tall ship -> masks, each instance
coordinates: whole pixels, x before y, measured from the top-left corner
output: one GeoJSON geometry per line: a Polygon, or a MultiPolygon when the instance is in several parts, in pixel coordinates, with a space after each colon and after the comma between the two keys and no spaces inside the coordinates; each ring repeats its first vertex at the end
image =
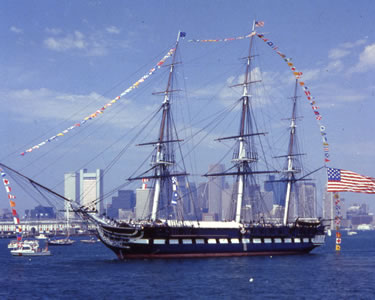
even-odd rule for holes
{"type": "Polygon", "coordinates": [[[101,241],[116,254],[119,259],[144,258],[201,257],[217,257],[267,255],[298,254],[307,253],[324,243],[325,235],[322,220],[315,218],[290,218],[290,204],[295,184],[306,179],[306,175],[297,176],[300,171],[299,158],[302,154],[296,152],[297,134],[297,80],[291,103],[291,111],[289,129],[289,144],[285,155],[278,157],[287,161],[283,170],[259,170],[258,165],[258,154],[255,140],[267,134],[257,130],[253,113],[251,91],[253,85],[259,82],[251,78],[252,62],[255,57],[252,52],[254,35],[250,37],[249,50],[247,55],[243,82],[237,85],[242,91],[242,97],[233,101],[239,103],[240,111],[238,122],[239,130],[230,136],[219,138],[219,141],[227,140],[235,143],[231,168],[223,172],[209,172],[203,176],[210,177],[230,176],[235,178],[235,186],[233,190],[233,206],[230,219],[223,221],[184,220],[182,211],[183,205],[180,200],[189,196],[189,191],[180,187],[189,187],[188,174],[184,167],[183,158],[178,162],[176,152],[180,152],[182,141],[178,135],[172,114],[172,96],[177,90],[173,85],[176,66],[180,63],[176,59],[181,34],[179,32],[169,71],[169,75],[160,109],[160,121],[156,140],[138,145],[154,147],[149,169],[127,180],[146,180],[151,183],[151,213],[145,220],[129,221],[114,221],[81,208],[73,206],[73,210],[96,225],[98,235],[101,241]],[[277,220],[265,217],[258,202],[262,198],[256,177],[275,174],[273,182],[283,183],[285,204],[284,215],[277,220]],[[245,215],[244,206],[250,209],[250,217],[245,215]]]}
{"type": "MultiPolygon", "coordinates": [[[[299,152],[297,133],[298,79],[296,80],[290,103],[290,112],[288,116],[288,146],[276,159],[284,161],[283,168],[277,169],[264,163],[260,164],[260,154],[263,150],[262,141],[267,136],[267,132],[262,132],[257,124],[258,111],[255,113],[252,93],[254,86],[261,82],[254,76],[253,63],[257,56],[254,49],[256,35],[253,24],[252,34],[248,35],[249,43],[244,65],[244,72],[240,83],[232,87],[239,90],[239,97],[233,99],[233,108],[236,104],[237,108],[231,111],[238,114],[236,122],[238,131],[216,139],[220,142],[231,143],[232,157],[228,163],[232,166],[225,170],[217,171],[212,170],[202,176],[209,178],[220,178],[231,177],[234,181],[230,204],[225,220],[220,217],[210,221],[206,220],[186,218],[183,212],[186,201],[191,201],[189,175],[184,158],[184,141],[180,137],[172,110],[174,94],[180,90],[176,87],[175,72],[181,63],[178,58],[180,39],[186,34],[179,31],[175,46],[170,52],[172,59],[165,88],[156,94],[162,95],[162,100],[157,110],[160,120],[156,129],[157,133],[153,140],[141,143],[136,146],[152,148],[150,159],[150,166],[128,178],[127,182],[148,181],[148,203],[149,211],[143,219],[115,220],[99,214],[88,206],[82,206],[61,196],[65,201],[69,201],[72,210],[82,218],[95,225],[98,238],[121,259],[155,258],[221,257],[242,256],[304,254],[323,244],[325,239],[325,227],[320,218],[303,216],[297,217],[291,211],[291,204],[297,195],[295,186],[307,180],[311,172],[307,174],[302,172],[301,159],[303,153],[299,152]],[[282,204],[281,215],[270,217],[264,210],[261,184],[277,184],[281,186],[282,204]]],[[[17,173],[39,190],[43,189],[55,196],[59,195],[36,182],[1,164],[3,168],[17,173]]]]}

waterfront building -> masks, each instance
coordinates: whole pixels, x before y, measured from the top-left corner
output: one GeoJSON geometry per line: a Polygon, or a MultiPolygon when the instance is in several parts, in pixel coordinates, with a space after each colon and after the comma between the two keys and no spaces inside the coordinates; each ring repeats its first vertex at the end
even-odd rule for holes
{"type": "Polygon", "coordinates": [[[374,219],[372,214],[369,213],[369,210],[367,205],[363,203],[364,204],[355,204],[351,206],[347,209],[346,215],[348,220],[349,220],[352,228],[358,228],[359,225],[368,224],[372,224],[374,219]]]}
{"type": "Polygon", "coordinates": [[[50,207],[39,205],[33,209],[29,210],[25,210],[25,214],[27,219],[32,220],[39,220],[56,219],[56,214],[53,207],[50,207]]]}

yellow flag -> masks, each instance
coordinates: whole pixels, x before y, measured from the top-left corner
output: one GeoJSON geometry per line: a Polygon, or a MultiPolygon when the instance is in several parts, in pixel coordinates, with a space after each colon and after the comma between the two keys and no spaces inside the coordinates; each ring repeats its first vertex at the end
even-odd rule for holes
{"type": "Polygon", "coordinates": [[[340,251],[341,250],[341,246],[340,245],[336,245],[336,251],[340,251]]]}

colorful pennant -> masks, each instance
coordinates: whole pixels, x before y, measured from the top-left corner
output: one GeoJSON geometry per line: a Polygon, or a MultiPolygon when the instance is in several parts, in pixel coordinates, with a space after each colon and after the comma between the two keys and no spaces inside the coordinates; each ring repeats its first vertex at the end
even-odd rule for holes
{"type": "MultiPolygon", "coordinates": [[[[329,146],[327,138],[326,130],[325,126],[321,123],[322,116],[318,110],[318,105],[317,107],[315,99],[312,95],[311,92],[308,88],[303,81],[299,81],[300,86],[305,94],[307,100],[309,101],[319,127],[322,138],[324,155],[324,162],[326,163],[330,161],[329,146]]],[[[281,57],[287,64],[293,73],[296,79],[301,79],[303,73],[298,71],[295,66],[291,61],[292,59],[287,57],[286,55],[279,51],[279,47],[274,44],[273,42],[268,39],[262,34],[255,34],[263,41],[281,57]]]]}
{"type": "Polygon", "coordinates": [[[19,154],[23,156],[26,154],[31,152],[52,141],[58,139],[56,138],[61,137],[70,132],[70,131],[83,125],[88,121],[91,120],[104,113],[105,110],[114,104],[122,97],[129,93],[136,88],[142,83],[149,77],[159,69],[160,69],[167,59],[172,56],[175,51],[175,48],[171,48],[168,52],[158,63],[143,76],[131,86],[123,92],[118,96],[106,104],[102,106],[102,107],[86,117],[80,122],[73,125],[59,133],[32,147],[19,154]]]}
{"type": "Polygon", "coordinates": [[[333,196],[334,202],[336,210],[335,222],[336,232],[336,251],[341,251],[341,233],[339,232],[340,228],[341,218],[342,220],[341,210],[341,206],[339,193],[335,192],[334,191],[333,196]]]}
{"type": "MultiPolygon", "coordinates": [[[[16,227],[16,232],[17,240],[19,243],[22,239],[22,226],[21,228],[19,217],[15,208],[16,205],[14,201],[10,200],[9,199],[14,223],[16,227]]],[[[6,177],[6,173],[1,169],[0,170],[0,174],[2,178],[3,176],[3,184],[8,195],[8,198],[11,199],[15,199],[16,197],[10,193],[12,189],[11,189],[9,180],[4,177],[6,177]]]]}

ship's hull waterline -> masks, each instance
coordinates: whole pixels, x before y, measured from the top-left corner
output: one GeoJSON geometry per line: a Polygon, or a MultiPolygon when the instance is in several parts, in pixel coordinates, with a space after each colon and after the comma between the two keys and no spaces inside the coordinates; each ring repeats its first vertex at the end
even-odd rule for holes
{"type": "Polygon", "coordinates": [[[179,227],[146,227],[135,229],[98,225],[98,231],[101,241],[116,254],[119,259],[160,258],[187,258],[220,257],[277,255],[305,254],[324,243],[324,226],[312,227],[302,227],[288,226],[268,227],[262,226],[242,228],[205,228],[179,227]]]}

